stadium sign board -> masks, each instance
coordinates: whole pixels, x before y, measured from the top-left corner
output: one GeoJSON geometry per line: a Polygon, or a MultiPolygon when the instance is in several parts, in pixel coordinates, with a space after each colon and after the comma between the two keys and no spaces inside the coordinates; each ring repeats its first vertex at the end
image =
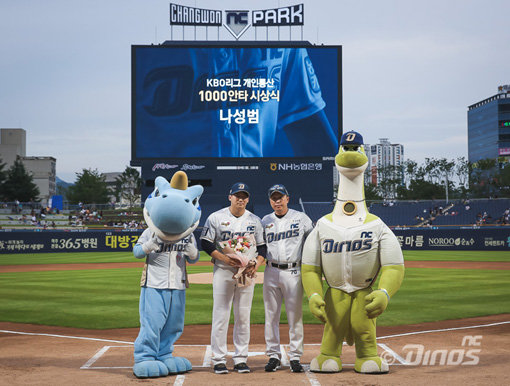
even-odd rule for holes
{"type": "Polygon", "coordinates": [[[223,26],[238,40],[250,26],[257,27],[304,26],[304,4],[298,4],[279,8],[258,10],[216,10],[196,8],[178,4],[170,3],[170,25],[193,26],[207,27],[214,26],[218,27],[223,26]]]}

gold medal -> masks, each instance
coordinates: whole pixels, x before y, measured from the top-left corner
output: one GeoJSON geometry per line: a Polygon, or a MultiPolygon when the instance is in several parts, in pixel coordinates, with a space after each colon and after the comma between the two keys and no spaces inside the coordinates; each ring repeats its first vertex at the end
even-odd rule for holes
{"type": "Polygon", "coordinates": [[[343,213],[349,216],[353,215],[357,211],[357,207],[354,201],[346,201],[342,206],[343,213]]]}

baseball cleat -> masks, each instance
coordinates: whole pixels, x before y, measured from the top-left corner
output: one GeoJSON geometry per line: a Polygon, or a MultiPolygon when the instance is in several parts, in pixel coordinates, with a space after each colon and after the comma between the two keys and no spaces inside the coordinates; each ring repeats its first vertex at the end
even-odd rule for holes
{"type": "Polygon", "coordinates": [[[228,372],[228,370],[225,364],[223,363],[219,363],[214,366],[214,372],[217,374],[227,374],[228,372]]]}
{"type": "Polygon", "coordinates": [[[270,358],[268,362],[265,367],[265,371],[268,372],[273,372],[281,368],[281,363],[279,359],[275,358],[270,358]]]}
{"type": "Polygon", "coordinates": [[[296,373],[303,372],[304,370],[302,366],[299,361],[300,360],[292,360],[291,359],[290,364],[291,371],[296,373]]]}
{"type": "Polygon", "coordinates": [[[243,362],[244,363],[239,363],[235,365],[234,366],[234,371],[236,371],[239,373],[250,373],[250,369],[247,364],[243,362]]]}

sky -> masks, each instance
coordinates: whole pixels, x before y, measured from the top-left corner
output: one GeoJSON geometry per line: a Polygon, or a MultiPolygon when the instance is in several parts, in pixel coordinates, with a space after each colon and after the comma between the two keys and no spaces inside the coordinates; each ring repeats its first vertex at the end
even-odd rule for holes
{"type": "MultiPolygon", "coordinates": [[[[377,143],[380,137],[404,145],[405,158],[422,162],[426,157],[443,158],[467,157],[467,106],[496,94],[498,85],[510,84],[510,30],[507,19],[510,14],[510,2],[506,0],[477,1],[471,0],[432,0],[419,2],[406,0],[378,0],[346,1],[333,0],[257,1],[235,0],[174,0],[178,4],[210,9],[265,9],[304,3],[305,17],[303,39],[315,44],[343,45],[343,115],[344,131],[353,129],[363,134],[366,143],[377,143]]],[[[78,173],[85,169],[96,169],[100,172],[121,172],[129,165],[131,154],[131,44],[159,44],[166,40],[194,40],[194,32],[190,26],[183,34],[180,27],[169,26],[169,0],[1,0],[0,5],[0,128],[24,128],[27,132],[27,156],[55,156],[57,177],[73,183],[78,173]]],[[[255,40],[252,27],[241,37],[241,41],[255,40]]],[[[224,28],[220,28],[219,40],[234,40],[224,28]]],[[[216,28],[208,30],[208,40],[218,40],[216,28]]],[[[205,40],[205,28],[197,28],[197,39],[205,40]]],[[[288,29],[281,28],[280,39],[289,40],[288,29]]],[[[300,31],[293,30],[292,40],[300,39],[300,31]]],[[[277,39],[275,28],[269,37],[277,39]]]]}

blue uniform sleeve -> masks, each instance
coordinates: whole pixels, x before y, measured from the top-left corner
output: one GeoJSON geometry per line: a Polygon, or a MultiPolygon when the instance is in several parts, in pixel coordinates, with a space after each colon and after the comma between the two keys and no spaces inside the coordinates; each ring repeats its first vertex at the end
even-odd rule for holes
{"type": "Polygon", "coordinates": [[[286,59],[283,63],[280,92],[280,103],[278,113],[278,127],[281,129],[289,124],[300,120],[310,116],[321,110],[325,107],[325,103],[322,97],[319,82],[311,61],[305,48],[286,49],[286,59]]]}

